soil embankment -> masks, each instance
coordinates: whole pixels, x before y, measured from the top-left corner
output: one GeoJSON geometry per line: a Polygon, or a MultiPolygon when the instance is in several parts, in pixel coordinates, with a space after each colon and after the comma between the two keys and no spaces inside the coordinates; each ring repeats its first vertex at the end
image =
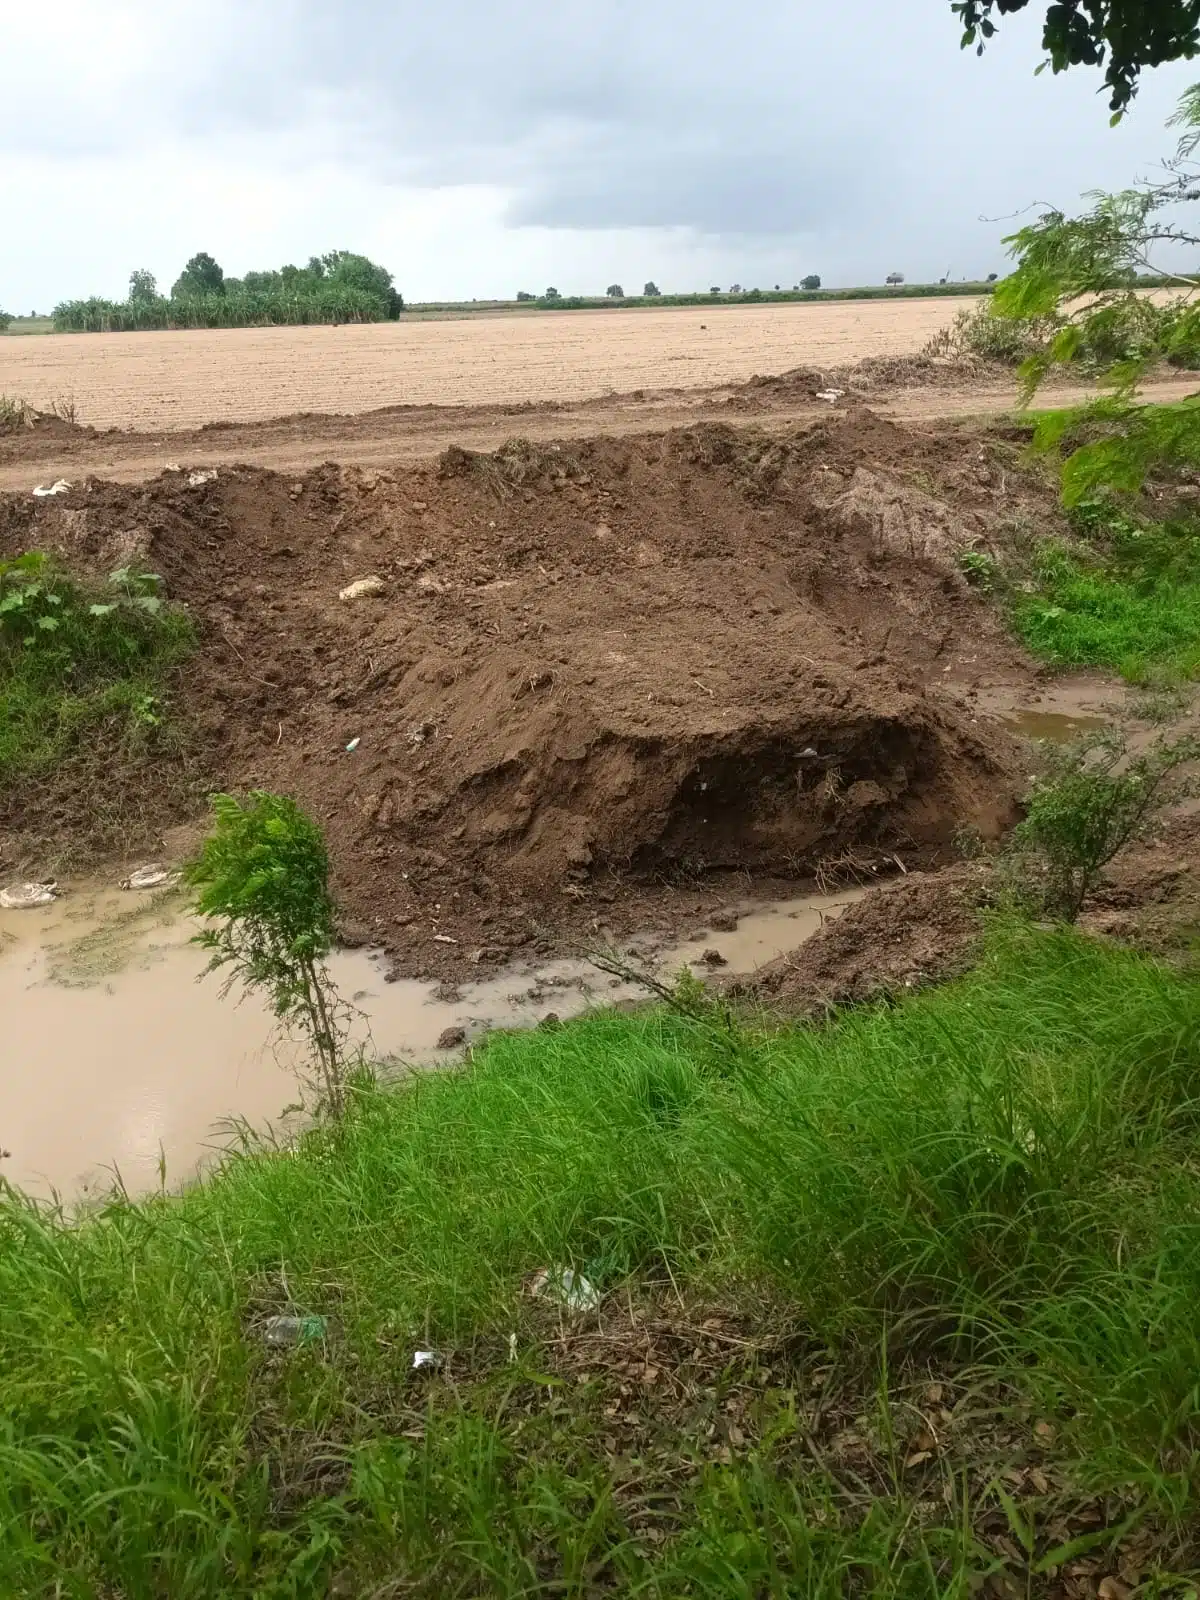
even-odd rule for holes
{"type": "MultiPolygon", "coordinates": [[[[328,465],[295,479],[244,467],[205,478],[176,471],[138,488],[92,480],[59,497],[0,501],[0,549],[44,548],[101,571],[132,560],[152,567],[195,618],[201,645],[178,690],[192,761],[206,783],[294,792],[327,827],[349,936],[388,945],[406,970],[442,974],[636,927],[676,928],[702,911],[715,884],[779,894],[781,880],[830,882],[898,856],[909,866],[945,859],[963,823],[994,837],[1011,822],[1020,781],[1012,737],[972,707],[971,693],[1033,675],[994,611],[965,584],[956,559],[965,547],[989,548],[1005,518],[1053,519],[1053,492],[1009,467],[1018,445],[1003,438],[899,426],[859,408],[778,437],[719,426],[552,448],[516,443],[489,457],[450,449],[437,464],[378,472],[328,465]],[[362,577],[379,578],[381,593],[346,601],[340,591],[362,577]]],[[[87,768],[80,791],[41,799],[38,815],[4,814],[10,858],[46,827],[86,833],[96,774],[87,768]]],[[[180,819],[178,795],[155,811],[155,769],[123,773],[144,833],[180,819]]]]}

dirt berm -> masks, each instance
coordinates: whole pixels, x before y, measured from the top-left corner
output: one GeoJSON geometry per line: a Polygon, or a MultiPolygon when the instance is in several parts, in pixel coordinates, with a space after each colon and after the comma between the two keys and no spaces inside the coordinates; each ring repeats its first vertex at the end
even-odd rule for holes
{"type": "MultiPolygon", "coordinates": [[[[0,549],[45,548],[99,572],[134,559],[148,564],[195,617],[201,645],[178,696],[203,783],[292,791],[325,823],[349,931],[389,945],[407,970],[439,972],[572,938],[695,915],[697,886],[736,871],[742,895],[760,879],[803,879],[849,855],[919,864],[944,859],[960,823],[993,836],[1013,820],[1014,746],[1001,727],[969,712],[970,685],[1029,675],[1021,653],[957,570],[963,547],[988,548],[1002,517],[1048,518],[1049,492],[1004,465],[1016,447],[962,430],[902,429],[860,409],[781,439],[710,426],[667,435],[544,447],[512,442],[490,457],[449,450],[439,463],[380,472],[324,466],[297,480],[242,467],[193,483],[183,470],[135,487],[92,480],[59,498],[0,500],[0,549]],[[373,576],[382,592],[342,601],[344,587],[373,576]]],[[[0,802],[10,855],[34,838],[74,830],[85,842],[96,793],[66,772],[53,792],[0,802]]],[[[145,837],[180,819],[181,798],[151,762],[110,780],[127,787],[145,837]]]]}

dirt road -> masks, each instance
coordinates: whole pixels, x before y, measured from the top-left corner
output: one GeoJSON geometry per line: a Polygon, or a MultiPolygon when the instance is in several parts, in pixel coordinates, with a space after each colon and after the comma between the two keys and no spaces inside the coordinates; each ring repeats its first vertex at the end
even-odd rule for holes
{"type": "MultiPolygon", "coordinates": [[[[778,387],[755,385],[619,396],[572,403],[546,402],[515,406],[430,406],[396,407],[355,416],[306,414],[259,422],[154,433],[115,431],[101,433],[55,426],[0,438],[0,489],[22,491],[61,477],[75,482],[90,475],[126,482],[151,478],[169,466],[227,466],[239,462],[297,474],[325,461],[376,468],[433,457],[452,443],[474,450],[491,450],[513,435],[540,442],[604,435],[619,437],[716,420],[778,429],[831,411],[829,404],[813,399],[815,385],[778,380],[778,387]]],[[[901,421],[992,415],[1013,409],[1017,395],[1011,378],[988,383],[864,389],[860,396],[877,413],[901,421]]],[[[1147,386],[1147,399],[1176,400],[1196,389],[1195,374],[1147,386]]],[[[1088,390],[1066,387],[1046,391],[1045,401],[1059,406],[1084,400],[1088,390]]]]}

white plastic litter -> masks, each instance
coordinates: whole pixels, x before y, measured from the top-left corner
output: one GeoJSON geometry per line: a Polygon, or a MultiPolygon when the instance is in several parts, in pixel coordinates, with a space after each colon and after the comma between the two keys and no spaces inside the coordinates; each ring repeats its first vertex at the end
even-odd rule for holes
{"type": "Polygon", "coordinates": [[[282,1347],[308,1344],[324,1338],[327,1331],[327,1320],[321,1316],[309,1314],[305,1315],[276,1315],[267,1319],[262,1329],[265,1342],[273,1346],[282,1347]]]}
{"type": "Polygon", "coordinates": [[[179,873],[168,868],[159,863],[151,863],[136,869],[127,877],[120,881],[120,888],[124,890],[148,890],[176,883],[179,878],[179,873]]]}
{"type": "Polygon", "coordinates": [[[339,591],[339,599],[345,603],[368,597],[376,597],[385,593],[386,589],[385,581],[377,575],[369,575],[352,582],[339,591]]]}
{"type": "Polygon", "coordinates": [[[29,909],[50,904],[57,898],[57,884],[53,881],[46,882],[27,882],[0,889],[0,909],[11,910],[29,909]]]}
{"type": "Polygon", "coordinates": [[[48,497],[60,495],[70,491],[71,485],[67,480],[59,479],[49,486],[41,485],[35,487],[32,492],[35,497],[48,497]]]}
{"type": "Polygon", "coordinates": [[[815,398],[822,401],[832,404],[842,397],[845,391],[840,389],[831,388],[826,390],[817,392],[815,398]]]}
{"type": "Polygon", "coordinates": [[[347,753],[353,753],[358,747],[361,741],[361,736],[356,736],[348,742],[345,748],[347,753]]]}
{"type": "Polygon", "coordinates": [[[203,469],[190,472],[187,478],[187,485],[191,487],[198,487],[213,481],[218,477],[217,469],[203,469]]]}
{"type": "Polygon", "coordinates": [[[536,1298],[548,1298],[575,1312],[583,1312],[595,1309],[600,1303],[602,1297],[599,1291],[586,1277],[570,1268],[555,1267],[542,1269],[535,1274],[530,1284],[530,1293],[536,1298]]]}
{"type": "Polygon", "coordinates": [[[441,1355],[437,1351],[427,1350],[416,1350],[413,1355],[412,1364],[412,1370],[419,1370],[425,1368],[439,1368],[443,1364],[441,1355]]]}

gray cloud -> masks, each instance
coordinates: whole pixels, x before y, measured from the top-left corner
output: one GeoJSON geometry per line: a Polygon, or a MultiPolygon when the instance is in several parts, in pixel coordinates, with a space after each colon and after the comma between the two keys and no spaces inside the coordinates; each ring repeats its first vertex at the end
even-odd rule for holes
{"type": "Polygon", "coordinates": [[[297,172],[329,160],[382,188],[481,185],[504,191],[509,228],[565,230],[678,229],[707,241],[729,240],[786,276],[787,241],[803,241],[804,268],[873,277],[895,265],[914,274],[1000,267],[999,225],[978,219],[1010,213],[1037,195],[1071,206],[1083,188],[1123,184],[1167,147],[1161,121],[1189,75],[1186,67],[1149,77],[1131,121],[1111,132],[1092,78],[1031,76],[1039,53],[1036,18],[1009,19],[983,61],[961,53],[947,4],[897,8],[892,0],[863,0],[842,8],[769,0],[749,9],[725,0],[594,1],[570,0],[449,0],[421,9],[375,0],[177,0],[169,8],[143,0],[66,0],[54,17],[62,39],[42,40],[43,18],[0,59],[0,154],[70,164],[79,158],[177,148],[184,182],[189,153],[237,146],[238,161],[297,172]]]}

